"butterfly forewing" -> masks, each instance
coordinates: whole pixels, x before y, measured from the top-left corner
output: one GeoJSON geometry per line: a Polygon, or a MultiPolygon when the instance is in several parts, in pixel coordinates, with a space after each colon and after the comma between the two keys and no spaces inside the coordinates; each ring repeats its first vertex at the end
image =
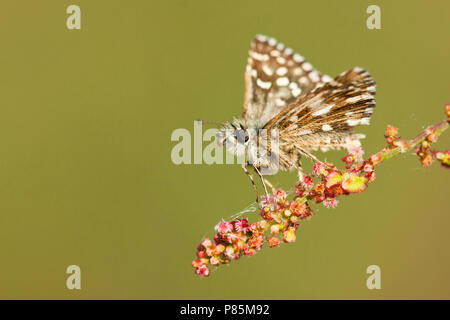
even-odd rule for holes
{"type": "Polygon", "coordinates": [[[283,44],[278,43],[275,39],[260,35],[255,37],[251,44],[245,76],[245,82],[246,86],[245,93],[243,117],[247,120],[257,120],[264,124],[276,115],[299,97],[305,95],[313,89],[318,84],[329,82],[333,79],[317,71],[301,56],[295,53],[289,48],[285,48],[283,44]]]}

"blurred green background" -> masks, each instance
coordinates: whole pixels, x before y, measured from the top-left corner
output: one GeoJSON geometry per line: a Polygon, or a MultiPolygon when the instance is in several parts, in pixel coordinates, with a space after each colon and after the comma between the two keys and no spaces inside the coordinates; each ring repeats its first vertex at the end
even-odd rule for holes
{"type": "MultiPolygon", "coordinates": [[[[377,179],[364,194],[343,198],[336,210],[314,205],[316,216],[297,232],[297,242],[269,250],[212,271],[211,277],[202,279],[195,275],[190,263],[195,257],[195,248],[203,236],[213,236],[213,225],[254,202],[250,183],[238,165],[174,165],[170,159],[172,130],[180,127],[193,131],[193,119],[226,120],[241,113],[244,89],[243,77],[250,40],[258,33],[271,35],[305,56],[318,69],[333,76],[356,65],[366,68],[377,81],[377,106],[371,125],[358,130],[368,136],[362,143],[367,154],[384,147],[383,131],[388,123],[398,126],[404,138],[416,135],[424,126],[443,120],[444,104],[449,102],[450,1],[190,1],[184,0],[162,1],[75,0],[5,1],[0,4],[0,298],[123,299],[332,299],[450,298],[449,172],[437,165],[423,169],[415,155],[404,154],[378,167],[377,179]],[[69,290],[65,287],[67,265],[80,265],[82,273],[82,290],[69,290]],[[66,29],[66,9],[71,3],[81,6],[82,30],[66,29]],[[381,30],[366,29],[366,7],[372,3],[381,6],[381,30]],[[381,266],[381,290],[366,289],[366,267],[373,264],[381,266]]],[[[286,189],[295,182],[295,173],[281,173],[270,179],[286,189]]],[[[343,153],[336,152],[318,155],[336,163],[343,153]]],[[[437,144],[442,149],[449,147],[450,131],[437,144]]]]}

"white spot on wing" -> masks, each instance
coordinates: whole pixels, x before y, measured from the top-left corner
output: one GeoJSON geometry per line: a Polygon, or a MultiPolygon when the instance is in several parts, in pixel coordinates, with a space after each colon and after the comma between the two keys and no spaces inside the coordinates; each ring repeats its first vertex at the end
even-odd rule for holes
{"type": "Polygon", "coordinates": [[[365,118],[361,118],[360,124],[363,125],[369,125],[370,123],[370,118],[368,117],[363,117],[365,118]]]}
{"type": "Polygon", "coordinates": [[[311,71],[313,69],[312,65],[308,62],[306,62],[302,64],[303,69],[306,71],[311,71]]]}
{"type": "Polygon", "coordinates": [[[364,117],[360,119],[349,119],[346,121],[349,126],[364,125],[369,125],[370,123],[370,118],[368,117],[364,117]]]}
{"type": "Polygon", "coordinates": [[[302,85],[307,85],[309,82],[307,77],[302,77],[299,79],[299,83],[302,85]]]}
{"type": "Polygon", "coordinates": [[[256,39],[262,42],[265,42],[267,39],[267,37],[263,35],[259,34],[257,36],[256,34],[256,39]]]}
{"type": "Polygon", "coordinates": [[[296,62],[300,63],[304,61],[304,59],[301,55],[297,54],[294,54],[293,58],[296,62]]]}
{"type": "Polygon", "coordinates": [[[312,112],[312,116],[318,116],[323,115],[329,112],[334,105],[334,104],[332,105],[328,105],[328,106],[321,109],[313,113],[312,112]]]}
{"type": "Polygon", "coordinates": [[[287,86],[289,83],[289,79],[286,77],[280,77],[282,78],[278,78],[276,81],[277,85],[280,86],[287,86]]]}
{"type": "Polygon", "coordinates": [[[265,54],[262,54],[254,51],[250,51],[250,56],[254,59],[260,61],[268,61],[269,59],[269,55],[265,54]]]}
{"type": "Polygon", "coordinates": [[[299,137],[301,135],[305,135],[310,134],[313,132],[310,130],[302,130],[298,132],[299,137]]]}
{"type": "Polygon", "coordinates": [[[354,103],[363,100],[369,100],[373,99],[373,96],[370,94],[361,94],[361,95],[353,97],[347,98],[346,101],[348,103],[354,103]]]}
{"type": "Polygon", "coordinates": [[[258,78],[256,81],[257,85],[263,89],[269,89],[271,87],[272,83],[270,81],[266,82],[265,82],[258,78]]]}
{"type": "Polygon", "coordinates": [[[325,131],[329,131],[333,130],[331,126],[327,124],[325,124],[322,126],[322,130],[325,131]]]}
{"type": "Polygon", "coordinates": [[[352,103],[356,102],[360,100],[360,96],[355,96],[357,97],[351,97],[346,99],[347,104],[348,103],[352,103]]]}
{"type": "Polygon", "coordinates": [[[272,69],[266,65],[264,65],[263,64],[262,69],[264,72],[265,73],[269,76],[272,76],[274,72],[273,73],[273,69],[272,69]]]}
{"type": "Polygon", "coordinates": [[[284,76],[287,72],[288,71],[286,67],[279,67],[276,72],[278,76],[284,76]]]}
{"type": "Polygon", "coordinates": [[[324,82],[328,82],[332,81],[332,78],[331,77],[327,75],[323,75],[322,77],[322,81],[324,82]]]}
{"type": "Polygon", "coordinates": [[[293,74],[294,76],[298,76],[302,74],[303,72],[303,70],[299,67],[298,67],[293,70],[293,74]]]}
{"type": "Polygon", "coordinates": [[[275,102],[278,107],[282,107],[285,106],[286,102],[283,100],[279,98],[278,97],[275,101],[275,102]]]}
{"type": "Polygon", "coordinates": [[[301,93],[303,91],[299,88],[297,87],[292,89],[292,94],[294,97],[298,97],[301,93]]]}
{"type": "Polygon", "coordinates": [[[319,108],[321,103],[322,103],[323,100],[321,99],[318,100],[310,104],[310,108],[315,109],[319,108]]]}
{"type": "Polygon", "coordinates": [[[309,73],[309,75],[310,79],[314,82],[318,82],[320,79],[319,75],[317,71],[313,71],[309,73]]]}
{"type": "Polygon", "coordinates": [[[271,55],[274,57],[278,57],[280,54],[281,53],[277,50],[273,50],[270,52],[270,56],[271,55]]]}
{"type": "Polygon", "coordinates": [[[284,58],[280,56],[281,57],[277,57],[277,62],[281,65],[285,64],[286,61],[285,58],[284,58]]]}
{"type": "Polygon", "coordinates": [[[359,124],[360,123],[360,119],[349,119],[346,121],[349,126],[355,126],[359,124]]]}

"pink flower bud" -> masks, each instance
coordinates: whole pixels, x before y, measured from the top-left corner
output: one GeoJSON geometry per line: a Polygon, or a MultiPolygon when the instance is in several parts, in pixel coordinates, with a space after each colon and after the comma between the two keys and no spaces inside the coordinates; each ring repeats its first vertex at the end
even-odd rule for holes
{"type": "Polygon", "coordinates": [[[225,221],[221,221],[215,226],[215,230],[218,232],[223,234],[226,233],[232,232],[233,228],[233,225],[230,223],[225,221]]]}
{"type": "Polygon", "coordinates": [[[196,274],[202,276],[202,277],[206,277],[209,276],[210,272],[207,266],[205,265],[203,265],[196,269],[196,274]]]}
{"type": "Polygon", "coordinates": [[[398,133],[398,129],[396,127],[389,125],[388,124],[386,131],[386,135],[389,136],[396,136],[398,133]]]}
{"type": "Polygon", "coordinates": [[[267,241],[269,245],[270,248],[277,246],[279,246],[280,242],[281,241],[277,238],[275,237],[271,237],[267,239],[267,241]]]}
{"type": "Polygon", "coordinates": [[[270,232],[273,234],[278,234],[279,230],[280,230],[280,226],[277,224],[275,224],[270,227],[270,232]]]}
{"type": "Polygon", "coordinates": [[[227,246],[224,252],[225,256],[226,256],[231,259],[234,259],[235,255],[235,251],[233,247],[231,246],[227,246]]]}
{"type": "Polygon", "coordinates": [[[323,164],[319,163],[315,163],[313,166],[312,170],[314,174],[319,175],[326,175],[327,173],[326,169],[323,164]]]}
{"type": "Polygon", "coordinates": [[[326,199],[325,199],[323,203],[324,205],[325,206],[329,208],[335,208],[338,204],[339,201],[337,199],[333,198],[328,198],[326,199]]]}
{"type": "Polygon", "coordinates": [[[305,195],[305,191],[304,187],[300,184],[296,185],[295,184],[294,193],[302,197],[305,195]]]}
{"type": "Polygon", "coordinates": [[[258,228],[259,230],[264,231],[267,227],[267,221],[263,220],[257,222],[258,228]]]}
{"type": "Polygon", "coordinates": [[[208,259],[204,258],[200,259],[199,259],[192,261],[192,265],[194,268],[198,268],[208,263],[208,259]]]}
{"type": "Polygon", "coordinates": [[[308,189],[313,187],[314,183],[313,179],[309,176],[308,175],[304,175],[303,178],[302,182],[301,180],[301,184],[304,188],[308,189]]]}
{"type": "Polygon", "coordinates": [[[430,133],[427,137],[427,140],[431,142],[436,142],[438,137],[436,133],[432,132],[434,133],[430,133]]]}
{"type": "Polygon", "coordinates": [[[432,157],[431,155],[428,155],[424,156],[421,160],[421,162],[423,166],[427,166],[431,165],[432,161],[432,157]]]}
{"type": "Polygon", "coordinates": [[[363,168],[363,171],[367,173],[372,172],[373,170],[373,166],[371,165],[372,164],[366,163],[363,168]]]}
{"type": "Polygon", "coordinates": [[[201,243],[202,246],[206,249],[212,247],[213,243],[209,238],[205,238],[201,243]]]}
{"type": "Polygon", "coordinates": [[[256,252],[256,250],[252,248],[247,244],[244,247],[244,254],[251,256],[255,254],[256,252]]]}
{"type": "Polygon", "coordinates": [[[210,258],[210,261],[211,265],[216,266],[218,266],[220,263],[220,259],[218,257],[214,256],[210,258]]]}
{"type": "Polygon", "coordinates": [[[278,202],[284,202],[286,199],[287,195],[285,191],[281,189],[278,189],[275,194],[275,198],[277,201],[278,202]]]}
{"type": "Polygon", "coordinates": [[[248,220],[246,219],[237,219],[237,220],[230,222],[234,225],[234,229],[239,232],[246,232],[248,229],[248,220]]]}
{"type": "Polygon", "coordinates": [[[294,228],[289,228],[288,230],[283,233],[283,238],[284,242],[288,243],[295,242],[296,239],[295,230],[294,228]]]}

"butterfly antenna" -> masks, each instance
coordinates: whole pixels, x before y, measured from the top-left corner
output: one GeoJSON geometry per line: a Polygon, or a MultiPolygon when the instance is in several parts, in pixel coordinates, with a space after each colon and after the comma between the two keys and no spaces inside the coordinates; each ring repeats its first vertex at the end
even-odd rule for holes
{"type": "Polygon", "coordinates": [[[195,120],[202,123],[203,124],[221,125],[225,125],[227,122],[210,121],[201,120],[195,120]]]}

